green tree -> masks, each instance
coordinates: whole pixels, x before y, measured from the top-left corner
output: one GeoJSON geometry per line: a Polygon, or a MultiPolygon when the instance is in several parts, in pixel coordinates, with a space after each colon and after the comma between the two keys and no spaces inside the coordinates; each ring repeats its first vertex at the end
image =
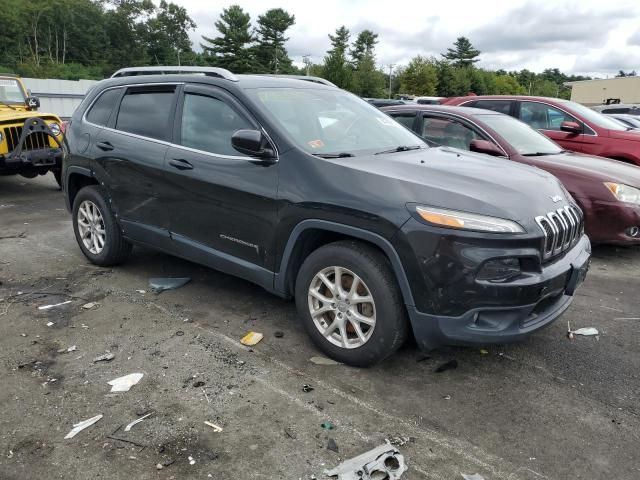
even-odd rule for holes
{"type": "Polygon", "coordinates": [[[359,61],[357,71],[356,69],[353,74],[352,84],[349,90],[358,95],[364,97],[381,97],[385,96],[385,75],[376,68],[373,53],[365,53],[359,61]]]}
{"type": "Polygon", "coordinates": [[[453,85],[455,80],[454,69],[447,60],[441,60],[436,62],[438,82],[437,96],[448,97],[454,96],[453,85]]]}
{"type": "Polygon", "coordinates": [[[189,16],[185,8],[179,6],[173,3],[168,3],[164,0],[161,0],[157,15],[151,18],[147,22],[147,34],[148,42],[147,53],[148,57],[153,63],[160,64],[181,64],[181,57],[192,50],[188,32],[196,27],[195,23],[189,16]]]}
{"type": "Polygon", "coordinates": [[[378,34],[377,34],[370,30],[366,29],[359,33],[349,53],[352,63],[356,68],[366,55],[372,55],[376,44],[378,43],[378,34]]]}
{"type": "Polygon", "coordinates": [[[258,64],[260,65],[264,72],[275,73],[289,73],[294,70],[292,64],[284,45],[289,38],[285,36],[288,29],[295,24],[295,16],[290,14],[281,8],[273,8],[258,17],[256,33],[257,44],[255,48],[255,53],[258,64]]]}
{"type": "Polygon", "coordinates": [[[322,76],[335,84],[340,88],[351,89],[352,78],[353,74],[352,69],[346,57],[346,53],[350,36],[350,32],[344,25],[336,30],[335,35],[328,35],[332,45],[331,49],[327,51],[327,54],[324,59],[322,76]]]}
{"type": "Polygon", "coordinates": [[[496,75],[495,80],[496,89],[494,94],[501,95],[523,95],[527,93],[526,88],[519,84],[517,80],[514,76],[505,74],[506,75],[496,75]]]}
{"type": "Polygon", "coordinates": [[[451,62],[458,67],[468,67],[479,61],[478,57],[481,52],[473,47],[470,41],[465,37],[458,37],[453,46],[455,48],[448,48],[446,53],[442,54],[445,59],[451,62]]]}
{"type": "Polygon", "coordinates": [[[452,76],[451,91],[454,96],[463,96],[467,95],[472,92],[472,76],[471,72],[470,67],[458,67],[452,69],[452,76]]]}
{"type": "Polygon", "coordinates": [[[254,57],[254,52],[250,45],[255,40],[250,31],[251,26],[249,13],[245,13],[239,5],[232,5],[224,10],[215,24],[220,36],[213,38],[203,36],[203,40],[207,43],[201,45],[209,60],[213,64],[230,70],[237,73],[244,73],[258,71],[259,67],[254,57]]]}
{"type": "Polygon", "coordinates": [[[114,8],[105,10],[105,32],[108,39],[105,49],[107,70],[115,70],[126,66],[145,65],[149,61],[146,48],[147,28],[146,20],[154,13],[155,7],[151,0],[108,0],[114,8]]]}
{"type": "Polygon", "coordinates": [[[407,67],[403,69],[399,76],[400,80],[400,91],[404,93],[421,96],[435,96],[438,92],[438,69],[434,58],[429,59],[419,55],[411,59],[407,67]]]}

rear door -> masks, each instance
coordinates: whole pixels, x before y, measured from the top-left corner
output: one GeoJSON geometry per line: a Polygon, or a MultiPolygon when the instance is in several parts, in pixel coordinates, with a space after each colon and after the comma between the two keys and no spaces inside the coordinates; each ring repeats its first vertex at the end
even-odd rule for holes
{"type": "Polygon", "coordinates": [[[461,106],[485,109],[490,110],[512,116],[517,117],[516,104],[515,100],[501,99],[483,99],[481,100],[473,100],[459,105],[461,106]]]}
{"type": "Polygon", "coordinates": [[[177,98],[177,84],[156,84],[129,87],[124,91],[117,111],[110,120],[108,128],[104,128],[97,136],[95,146],[97,168],[101,169],[107,179],[105,183],[125,233],[132,238],[154,244],[164,240],[168,241],[168,215],[166,206],[161,203],[159,190],[164,178],[164,160],[173,126],[173,120],[177,98]]]}
{"type": "Polygon", "coordinates": [[[477,139],[486,140],[491,140],[486,138],[469,123],[459,118],[455,118],[444,114],[434,113],[424,113],[421,118],[419,134],[425,140],[435,143],[439,145],[448,146],[464,150],[470,150],[470,145],[472,141],[477,139]]]}
{"type": "MultiPolygon", "coordinates": [[[[274,230],[277,216],[276,201],[279,164],[263,162],[241,154],[232,147],[231,138],[234,132],[241,129],[259,129],[260,127],[247,110],[231,95],[216,87],[186,85],[177,110],[174,143],[168,150],[165,167],[167,187],[163,194],[169,209],[171,235],[178,248],[183,250],[183,256],[205,255],[210,259],[225,258],[221,269],[228,270],[229,263],[250,263],[272,271],[274,230]]],[[[215,262],[203,261],[214,266],[215,262]]],[[[233,272],[242,276],[242,272],[233,272]]]]}

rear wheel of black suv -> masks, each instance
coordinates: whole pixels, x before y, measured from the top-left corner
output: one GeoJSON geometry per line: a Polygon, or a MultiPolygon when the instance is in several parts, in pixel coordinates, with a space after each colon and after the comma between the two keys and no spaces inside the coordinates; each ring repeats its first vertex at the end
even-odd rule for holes
{"type": "Polygon", "coordinates": [[[395,276],[385,256],[376,249],[358,241],[340,241],[320,248],[309,255],[298,272],[295,290],[295,297],[297,309],[306,330],[316,345],[326,354],[336,360],[353,366],[366,367],[380,362],[396,351],[404,342],[408,334],[408,325],[406,311],[395,276]]]}
{"type": "Polygon", "coordinates": [[[83,253],[92,263],[102,266],[110,266],[120,263],[126,259],[133,246],[124,239],[115,219],[106,201],[103,189],[95,184],[81,189],[75,197],[73,207],[73,226],[76,239],[83,253]]]}

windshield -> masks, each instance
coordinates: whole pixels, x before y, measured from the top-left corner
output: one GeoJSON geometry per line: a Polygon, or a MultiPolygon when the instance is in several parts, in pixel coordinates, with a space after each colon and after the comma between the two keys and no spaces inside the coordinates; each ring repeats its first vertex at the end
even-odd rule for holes
{"type": "Polygon", "coordinates": [[[474,115],[477,117],[506,140],[510,145],[523,155],[557,154],[563,151],[561,148],[542,134],[520,121],[506,115],[488,114],[474,115]]]}
{"type": "Polygon", "coordinates": [[[621,131],[628,130],[622,125],[613,119],[580,104],[571,101],[567,101],[559,104],[559,105],[569,107],[571,113],[571,110],[580,115],[587,121],[601,128],[621,131]]]}
{"type": "Polygon", "coordinates": [[[335,89],[291,88],[260,88],[247,90],[248,94],[258,103],[272,120],[284,129],[290,138],[301,148],[307,152],[315,155],[344,154],[358,155],[411,146],[427,147],[427,144],[416,135],[365,101],[349,93],[335,89]]]}
{"type": "Polygon", "coordinates": [[[25,100],[24,93],[20,85],[17,80],[13,79],[0,78],[0,102],[10,104],[24,104],[25,100]]]}

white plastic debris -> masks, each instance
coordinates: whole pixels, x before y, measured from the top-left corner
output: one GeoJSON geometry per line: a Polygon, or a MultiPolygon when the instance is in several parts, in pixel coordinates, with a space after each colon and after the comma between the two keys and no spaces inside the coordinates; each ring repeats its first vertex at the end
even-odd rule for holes
{"type": "Polygon", "coordinates": [[[97,306],[99,306],[100,305],[96,302],[90,302],[83,305],[82,306],[83,309],[92,309],[97,306]]]}
{"type": "Polygon", "coordinates": [[[574,330],[571,329],[570,323],[568,320],[568,326],[567,335],[569,339],[573,339],[575,335],[588,336],[595,336],[599,340],[599,332],[596,328],[590,327],[581,328],[574,330]]]}
{"type": "Polygon", "coordinates": [[[484,480],[484,477],[476,473],[471,475],[462,473],[462,478],[463,476],[464,480],[484,480]]]}
{"type": "Polygon", "coordinates": [[[214,429],[214,432],[218,433],[223,431],[224,430],[220,427],[208,421],[204,421],[204,424],[214,429]]]}
{"type": "Polygon", "coordinates": [[[63,438],[68,439],[72,438],[81,431],[89,427],[97,422],[104,417],[101,413],[99,415],[73,425],[74,428],[63,438]]]}
{"type": "Polygon", "coordinates": [[[191,456],[188,457],[189,463],[190,465],[194,465],[196,463],[195,459],[191,456]]]}
{"type": "Polygon", "coordinates": [[[71,303],[71,300],[66,300],[68,301],[62,302],[57,304],[45,305],[38,307],[39,310],[47,310],[53,308],[71,303]]]}
{"type": "Polygon", "coordinates": [[[323,471],[326,476],[337,476],[339,480],[374,480],[379,479],[398,480],[407,469],[404,458],[397,449],[388,443],[385,443],[367,452],[345,461],[333,469],[323,471]]]}
{"type": "Polygon", "coordinates": [[[125,433],[126,432],[130,431],[132,427],[141,422],[145,419],[152,415],[153,415],[154,412],[151,412],[133,421],[127,425],[124,429],[125,433]]]}
{"type": "Polygon", "coordinates": [[[176,278],[168,277],[166,278],[153,278],[149,279],[149,286],[157,293],[159,293],[166,290],[170,290],[179,288],[191,281],[191,277],[182,277],[176,278]]]}
{"type": "Polygon", "coordinates": [[[318,356],[314,356],[309,359],[310,362],[315,364],[318,365],[341,365],[341,363],[326,357],[318,356]]]}
{"type": "Polygon", "coordinates": [[[142,373],[134,373],[117,378],[106,383],[112,386],[111,392],[127,392],[130,388],[138,383],[142,379],[143,375],[142,373]]]}
{"type": "Polygon", "coordinates": [[[116,356],[112,353],[106,353],[102,355],[100,355],[98,356],[93,359],[93,363],[95,363],[103,361],[110,361],[114,359],[115,357],[116,356]]]}
{"type": "Polygon", "coordinates": [[[137,288],[136,292],[141,294],[145,294],[146,292],[146,290],[138,289],[137,288]]]}
{"type": "Polygon", "coordinates": [[[46,324],[47,327],[52,327],[50,326],[56,325],[54,324],[56,323],[51,321],[46,324]]]}

